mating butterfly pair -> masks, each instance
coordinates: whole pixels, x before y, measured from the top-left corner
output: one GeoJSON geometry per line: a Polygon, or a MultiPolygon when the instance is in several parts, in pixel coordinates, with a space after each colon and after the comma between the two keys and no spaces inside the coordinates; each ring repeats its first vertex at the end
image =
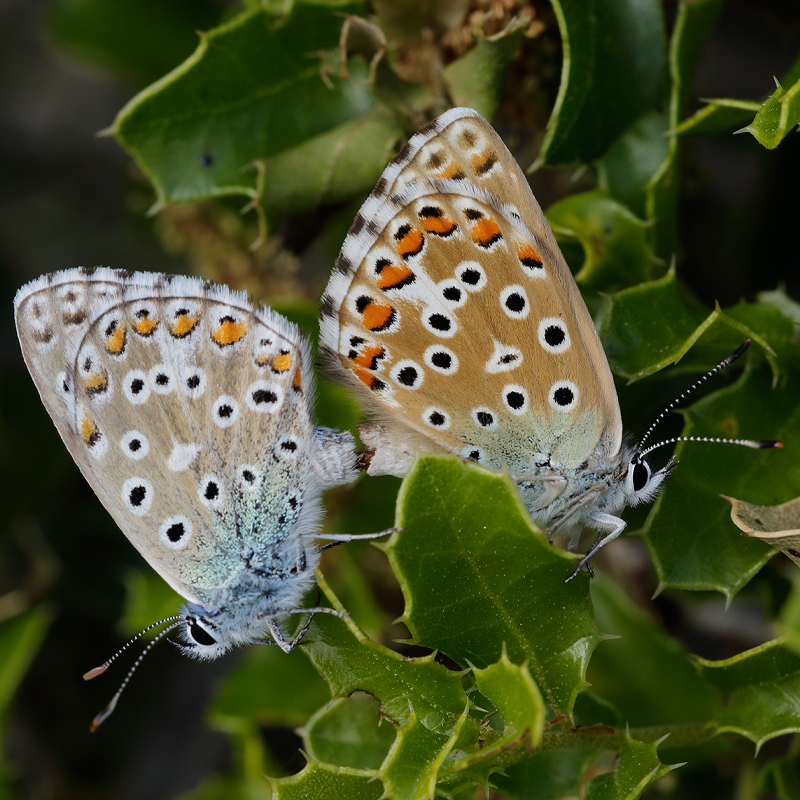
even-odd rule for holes
{"type": "MultiPolygon", "coordinates": [[[[652,472],[642,448],[624,446],[619,406],[607,360],[583,300],[523,174],[495,130],[472,109],[452,109],[415,135],[387,169],[354,220],[321,303],[321,346],[334,372],[352,386],[374,417],[360,426],[371,474],[405,474],[419,452],[448,451],[512,474],[532,518],[549,533],[577,534],[585,523],[602,533],[574,575],[602,545],[617,537],[626,525],[617,515],[624,506],[654,498],[673,465],[652,472]]],[[[288,652],[299,642],[307,626],[287,640],[280,622],[301,608],[322,548],[358,537],[325,535],[319,531],[321,490],[354,479],[356,458],[351,435],[313,426],[308,344],[297,328],[270,310],[254,308],[245,295],[191,278],[78,269],[45,276],[21,288],[15,301],[17,328],[27,366],[66,446],[105,507],[146,560],[188,602],[178,615],[155,624],[165,626],[151,644],[179,627],[187,654],[213,659],[234,645],[270,638],[288,652]]],[[[112,711],[126,680],[94,727],[112,711]]],[[[102,673],[113,659],[86,676],[102,673]]]]}

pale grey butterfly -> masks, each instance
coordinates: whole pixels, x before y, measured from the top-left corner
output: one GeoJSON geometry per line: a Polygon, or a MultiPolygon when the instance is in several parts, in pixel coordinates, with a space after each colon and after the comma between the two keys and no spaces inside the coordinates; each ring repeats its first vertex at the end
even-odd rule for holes
{"type": "MultiPolygon", "coordinates": [[[[491,468],[509,470],[534,521],[550,535],[565,535],[574,547],[583,524],[601,533],[571,577],[603,546],[619,536],[626,524],[618,515],[624,507],[652,500],[667,480],[675,461],[653,471],[644,456],[664,441],[645,450],[646,436],[635,448],[624,443],[619,404],[608,362],[585,303],[521,169],[494,129],[472,108],[452,108],[416,134],[389,165],[360,210],[346,238],[320,305],[321,345],[334,374],[355,389],[374,417],[359,426],[369,474],[405,475],[417,453],[446,450],[491,468]]],[[[773,447],[779,443],[735,440],[750,447],[773,447]]],[[[708,375],[728,365],[746,349],[746,344],[708,375]]]]}
{"type": "MultiPolygon", "coordinates": [[[[309,541],[318,537],[344,542],[357,537],[324,535],[319,532],[322,489],[351,481],[356,474],[352,435],[314,426],[311,415],[313,388],[308,342],[295,326],[268,308],[255,308],[243,293],[192,278],[97,269],[74,269],[41,277],[20,289],[15,300],[16,324],[24,358],[42,399],[71,455],[107,510],[138,551],[167,583],[188,601],[177,616],[155,623],[168,625],[151,644],[176,627],[181,629],[184,653],[204,660],[218,657],[233,646],[270,639],[288,653],[300,640],[309,623],[295,637],[287,640],[280,622],[290,614],[331,609],[300,609],[301,599],[312,586],[321,548],[309,541]]],[[[130,673],[107,708],[95,720],[93,729],[112,711],[130,673]]],[[[113,659],[84,676],[93,677],[105,670],[113,659]]]]}

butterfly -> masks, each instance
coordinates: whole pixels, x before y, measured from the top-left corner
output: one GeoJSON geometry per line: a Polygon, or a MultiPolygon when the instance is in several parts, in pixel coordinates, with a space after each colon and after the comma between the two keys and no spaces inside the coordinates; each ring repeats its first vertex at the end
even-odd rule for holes
{"type": "MultiPolygon", "coordinates": [[[[159,635],[179,627],[185,654],[203,659],[217,658],[233,646],[268,639],[288,652],[298,643],[309,624],[293,639],[287,639],[280,623],[288,615],[310,610],[300,608],[302,598],[312,586],[321,548],[309,541],[319,537],[322,489],[351,481],[356,474],[352,435],[314,426],[311,414],[313,392],[309,343],[295,326],[268,308],[255,308],[244,294],[193,278],[97,269],[73,269],[41,277],[20,289],[15,300],[16,324],[23,355],[44,404],[75,462],[117,524],[143,557],[187,603],[159,635]]],[[[95,722],[94,728],[112,711],[120,692],[95,722]]],[[[345,535],[326,538],[344,541],[354,538],[345,535]]],[[[85,677],[105,671],[108,662],[85,677]]]]}
{"type": "MultiPolygon", "coordinates": [[[[589,312],[523,172],[495,130],[472,108],[453,108],[414,135],[386,169],[349,230],[320,304],[321,349],[333,375],[353,388],[373,416],[358,427],[367,451],[368,474],[405,475],[419,452],[446,451],[511,474],[533,520],[552,538],[557,532],[575,545],[583,525],[596,529],[600,535],[571,577],[602,547],[620,535],[626,524],[618,515],[625,506],[651,501],[663,486],[676,462],[654,470],[645,458],[644,439],[635,447],[624,442],[620,408],[609,365],[589,312]]],[[[708,374],[714,374],[744,352],[745,345],[708,374]]],[[[775,446],[765,442],[738,442],[755,446],[775,446]]]]}

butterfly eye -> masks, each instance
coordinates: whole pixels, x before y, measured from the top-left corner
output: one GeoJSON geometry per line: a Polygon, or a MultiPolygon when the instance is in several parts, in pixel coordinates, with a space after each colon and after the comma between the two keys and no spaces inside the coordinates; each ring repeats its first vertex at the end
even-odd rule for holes
{"type": "Polygon", "coordinates": [[[189,627],[189,632],[191,636],[197,644],[205,646],[213,646],[218,642],[203,628],[196,622],[192,622],[189,627]]]}
{"type": "Polygon", "coordinates": [[[634,464],[632,470],[632,485],[635,492],[640,492],[648,484],[651,473],[650,469],[646,462],[639,462],[634,464]]]}

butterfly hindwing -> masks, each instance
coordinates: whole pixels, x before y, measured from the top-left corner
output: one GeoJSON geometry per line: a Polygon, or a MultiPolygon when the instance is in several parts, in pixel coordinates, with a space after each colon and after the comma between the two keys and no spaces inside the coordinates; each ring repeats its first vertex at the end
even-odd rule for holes
{"type": "Polygon", "coordinates": [[[94,271],[73,270],[44,278],[22,289],[17,299],[17,325],[24,356],[45,405],[76,463],[123,531],[152,566],[184,597],[202,603],[211,592],[235,582],[248,548],[263,554],[289,533],[312,530],[318,517],[315,471],[311,467],[317,446],[307,395],[310,385],[308,346],[295,327],[267,309],[255,310],[243,295],[193,279],[94,271]]]}
{"type": "Polygon", "coordinates": [[[535,462],[577,466],[597,447],[614,454],[619,448],[621,425],[616,395],[606,360],[587,311],[550,230],[516,162],[492,128],[471,109],[453,109],[415,136],[386,170],[349,233],[322,303],[322,341],[336,368],[359,392],[378,417],[363,427],[362,438],[377,451],[370,470],[403,472],[412,453],[431,445],[524,475],[535,462]]]}

